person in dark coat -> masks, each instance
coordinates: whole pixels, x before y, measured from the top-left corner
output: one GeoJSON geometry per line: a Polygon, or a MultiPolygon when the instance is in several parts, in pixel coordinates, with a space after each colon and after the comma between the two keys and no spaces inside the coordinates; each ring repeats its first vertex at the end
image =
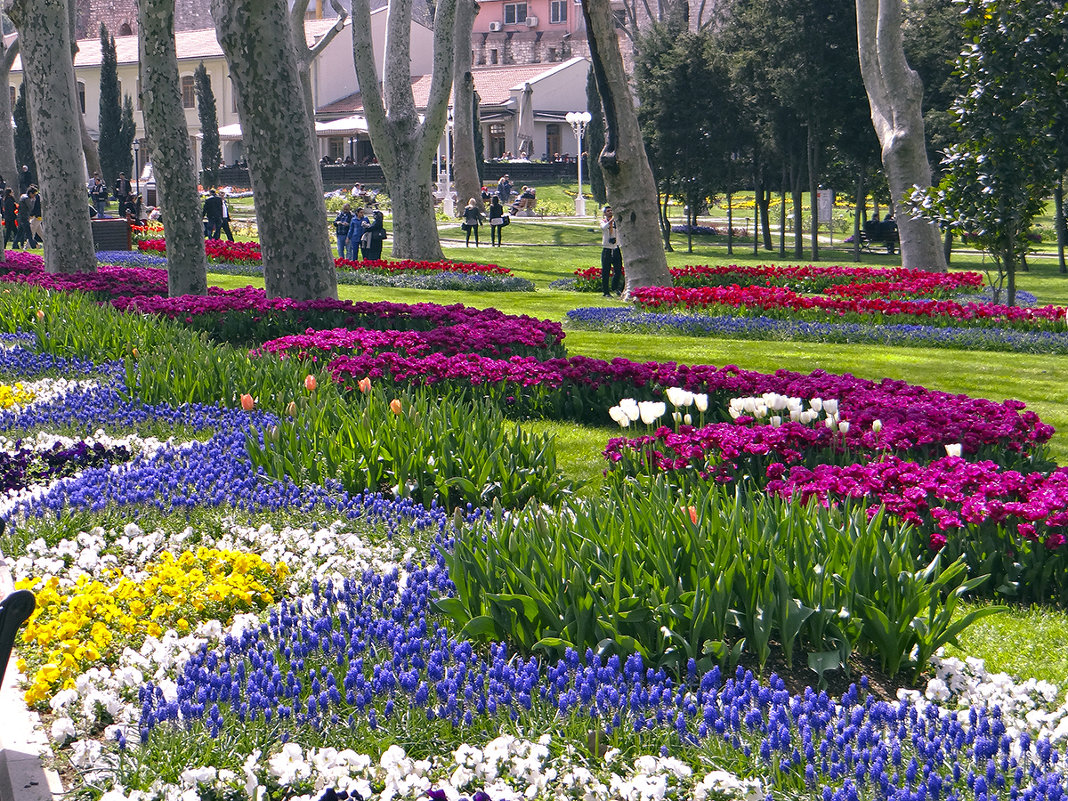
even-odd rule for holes
{"type": "Polygon", "coordinates": [[[488,213],[491,236],[491,246],[495,245],[499,247],[502,243],[502,234],[504,223],[504,210],[499,197],[494,196],[491,201],[488,213]]]}
{"type": "Polygon", "coordinates": [[[4,192],[2,204],[2,213],[4,228],[4,247],[6,248],[9,241],[13,242],[16,248],[18,245],[18,240],[16,202],[13,189],[8,186],[4,192]]]}
{"type": "Polygon", "coordinates": [[[33,183],[33,177],[29,169],[28,165],[23,165],[22,170],[19,175],[19,194],[25,194],[33,183]]]}
{"type": "Polygon", "coordinates": [[[384,217],[381,211],[375,210],[370,224],[364,230],[362,247],[364,260],[380,260],[383,246],[383,242],[386,237],[387,233],[384,227],[384,217]]]}
{"type": "Polygon", "coordinates": [[[126,177],[124,172],[120,172],[114,186],[114,194],[118,204],[118,216],[122,217],[126,216],[126,209],[127,205],[131,199],[132,191],[132,186],[130,181],[126,177]]]}
{"type": "Polygon", "coordinates": [[[469,247],[472,231],[474,234],[476,247],[479,247],[479,228],[483,221],[483,214],[477,207],[476,200],[472,197],[463,211],[462,216],[464,221],[462,226],[466,234],[466,246],[469,247]]]}
{"type": "Polygon", "coordinates": [[[205,238],[210,239],[218,239],[221,231],[223,219],[223,203],[222,198],[218,196],[217,190],[213,188],[203,204],[202,217],[206,219],[205,228],[205,238]]]}
{"type": "Polygon", "coordinates": [[[17,249],[26,246],[32,245],[30,234],[30,219],[34,204],[33,199],[29,193],[32,186],[28,188],[26,193],[20,196],[18,202],[17,223],[18,221],[17,233],[14,247],[17,249]]]}

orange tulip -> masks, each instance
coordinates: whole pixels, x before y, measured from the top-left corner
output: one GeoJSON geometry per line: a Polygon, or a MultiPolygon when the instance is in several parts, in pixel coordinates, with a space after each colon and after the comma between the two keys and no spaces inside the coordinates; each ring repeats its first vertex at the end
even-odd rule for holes
{"type": "Polygon", "coordinates": [[[390,403],[390,408],[393,413],[399,415],[402,411],[402,402],[398,399],[393,399],[390,403]]]}
{"type": "Polygon", "coordinates": [[[246,411],[251,411],[254,407],[255,403],[253,397],[249,394],[241,394],[240,400],[241,408],[246,411]]]}
{"type": "Polygon", "coordinates": [[[696,525],[698,521],[698,514],[697,510],[695,506],[692,505],[688,507],[689,516],[691,520],[694,525],[696,525]]]}
{"type": "Polygon", "coordinates": [[[36,311],[36,316],[38,320],[42,320],[45,316],[45,314],[42,309],[41,311],[40,309],[36,311]]]}
{"type": "Polygon", "coordinates": [[[139,350],[135,347],[133,347],[131,352],[132,356],[136,359],[139,355],[139,350]]]}
{"type": "Polygon", "coordinates": [[[371,380],[369,376],[362,378],[358,383],[358,387],[361,393],[366,394],[370,390],[371,386],[371,380]]]}
{"type": "Polygon", "coordinates": [[[315,376],[308,374],[304,380],[305,387],[309,392],[313,392],[317,386],[317,381],[315,376]]]}
{"type": "Polygon", "coordinates": [[[291,401],[286,408],[286,412],[288,416],[292,417],[296,415],[297,411],[297,407],[295,401],[291,401]]]}

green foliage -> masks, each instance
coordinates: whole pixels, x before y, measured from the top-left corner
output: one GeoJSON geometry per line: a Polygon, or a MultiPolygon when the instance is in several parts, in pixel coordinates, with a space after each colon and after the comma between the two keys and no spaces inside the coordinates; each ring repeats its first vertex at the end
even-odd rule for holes
{"type": "MultiPolygon", "coordinates": [[[[32,134],[29,117],[29,111],[26,90],[26,83],[24,80],[20,85],[16,101],[13,108],[14,132],[14,141],[17,167],[20,174],[23,165],[27,165],[33,182],[37,181],[37,172],[32,143],[32,134]]],[[[18,190],[18,180],[10,182],[18,190]]]]}
{"type": "Polygon", "coordinates": [[[122,111],[122,116],[119,129],[120,155],[120,170],[134,183],[134,163],[132,147],[136,134],[136,127],[133,102],[129,94],[123,96],[122,111]]]}
{"type": "Polygon", "coordinates": [[[197,106],[202,136],[201,143],[202,185],[206,187],[217,186],[219,166],[222,160],[216,102],[211,83],[211,79],[202,61],[194,72],[197,106]]]}
{"type": "Polygon", "coordinates": [[[100,40],[102,56],[100,83],[99,118],[99,139],[98,143],[103,181],[110,192],[120,171],[124,171],[130,160],[129,144],[123,142],[121,137],[122,119],[122,106],[117,69],[117,57],[114,37],[110,36],[106,26],[102,23],[100,29],[100,40]]]}
{"type": "Polygon", "coordinates": [[[1056,180],[1055,159],[1057,153],[1055,129],[1068,103],[1068,70],[1063,59],[1068,47],[1068,5],[1051,0],[1027,4],[992,0],[969,0],[963,11],[964,31],[969,44],[956,62],[962,89],[953,109],[960,142],[950,147],[943,162],[944,176],[938,186],[913,194],[912,203],[919,214],[957,232],[975,234],[980,245],[992,255],[1007,283],[1007,303],[1015,302],[1015,270],[1030,246],[1026,236],[1056,180]]]}
{"type": "Polygon", "coordinates": [[[983,606],[954,621],[956,600],[986,579],[963,580],[964,563],[957,561],[943,571],[938,558],[917,568],[918,539],[912,529],[893,526],[880,515],[869,520],[863,508],[833,510],[705,486],[683,501],[664,481],[611,487],[604,498],[571,503],[560,515],[533,506],[456,532],[453,549],[446,557],[457,595],[436,604],[470,638],[509,641],[524,652],[545,651],[556,656],[566,648],[624,655],[636,652],[650,665],[668,667],[681,674],[691,658],[703,672],[714,664],[733,665],[747,652],[763,667],[777,646],[789,666],[800,648],[822,666],[843,664],[853,648],[877,654],[892,673],[906,664],[920,668],[932,652],[979,618],[1001,610],[983,606]]]}
{"type": "Polygon", "coordinates": [[[325,382],[309,396],[307,392],[285,418],[267,431],[249,433],[248,447],[253,463],[274,479],[288,478],[299,484],[328,484],[336,480],[347,492],[381,491],[428,505],[435,501],[449,508],[468,503],[483,507],[495,502],[510,509],[528,503],[558,503],[571,489],[556,467],[555,446],[550,437],[526,433],[506,421],[494,405],[452,397],[439,397],[431,391],[398,392],[390,397],[377,387],[344,400],[325,382]]]}

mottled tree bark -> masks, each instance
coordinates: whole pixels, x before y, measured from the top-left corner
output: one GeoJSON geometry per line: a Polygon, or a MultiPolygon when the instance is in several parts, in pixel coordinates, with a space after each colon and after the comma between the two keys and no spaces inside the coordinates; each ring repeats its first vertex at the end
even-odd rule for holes
{"type": "Polygon", "coordinates": [[[237,98],[256,209],[267,295],[300,299],[337,297],[336,275],[327,232],[325,203],[320,190],[321,180],[305,102],[293,102],[303,94],[286,0],[212,0],[211,6],[218,39],[227,58],[237,98]]]}
{"type": "Polygon", "coordinates": [[[438,236],[431,187],[431,169],[445,125],[452,80],[456,0],[439,0],[435,11],[434,56],[428,102],[423,121],[419,121],[411,88],[410,57],[411,0],[393,0],[389,6],[385,47],[390,56],[385,62],[381,91],[372,48],[369,0],[353,0],[353,40],[354,60],[372,144],[383,171],[393,213],[393,257],[440,262],[444,258],[438,236]]]}
{"type": "MultiPolygon", "coordinates": [[[[471,47],[457,46],[454,53],[453,119],[453,140],[452,149],[454,178],[461,209],[468,198],[474,198],[479,209],[484,208],[474,140],[474,82],[472,74],[471,47]]],[[[455,25],[456,33],[455,42],[462,43],[470,41],[476,8],[474,0],[457,0],[455,25]]]]}
{"type": "MultiPolygon", "coordinates": [[[[330,29],[311,47],[307,46],[304,22],[309,0],[296,0],[290,11],[290,16],[299,73],[308,120],[312,133],[311,143],[315,160],[319,158],[315,128],[315,109],[311,81],[311,65],[339,33],[344,30],[348,20],[348,14],[339,0],[330,0],[332,7],[338,15],[336,24],[330,29]]],[[[322,195],[322,174],[317,171],[317,191],[322,195]]],[[[322,1],[317,2],[317,19],[322,17],[322,1]]]]}
{"type": "MultiPolygon", "coordinates": [[[[17,186],[19,167],[15,153],[14,136],[12,121],[12,106],[9,92],[0,92],[0,173],[8,184],[17,186]]],[[[9,47],[4,48],[3,37],[0,37],[0,87],[8,86],[10,82],[10,69],[19,51],[19,39],[15,38],[9,47]]]]}
{"type": "Polygon", "coordinates": [[[175,0],[138,0],[138,17],[143,117],[151,149],[151,156],[166,240],[168,271],[168,292],[170,296],[207,293],[206,260],[201,210],[192,149],[181,99],[179,73],[174,35],[175,0]]]}
{"type": "Polygon", "coordinates": [[[625,294],[641,286],[670,286],[672,282],[659,234],[656,184],[648,161],[619,46],[615,23],[609,0],[583,0],[582,4],[595,79],[603,107],[605,123],[605,143],[599,157],[608,197],[618,223],[618,236],[626,273],[625,294]]]}
{"type": "MultiPolygon", "coordinates": [[[[78,119],[81,144],[87,173],[86,177],[90,176],[101,171],[101,167],[97,144],[90,135],[85,122],[84,113],[80,113],[78,119]]],[[[76,25],[77,15],[76,0],[68,0],[68,19],[70,42],[70,51],[72,63],[79,49],[77,44],[76,25]]]]}
{"type": "Polygon", "coordinates": [[[905,58],[901,26],[901,0],[856,0],[859,57],[862,75],[871,110],[873,125],[880,142],[883,165],[887,176],[898,229],[903,267],[944,273],[948,269],[937,224],[908,215],[904,201],[915,187],[926,188],[931,185],[931,172],[926,153],[922,105],[922,83],[917,73],[910,68],[905,58]]]}
{"type": "Polygon", "coordinates": [[[6,4],[6,12],[18,28],[30,114],[34,156],[38,166],[44,224],[44,258],[46,271],[67,273],[96,272],[97,266],[88,213],[78,213],[87,207],[86,189],[82,174],[83,159],[79,133],[80,110],[76,96],[66,0],[15,0],[6,4]]]}

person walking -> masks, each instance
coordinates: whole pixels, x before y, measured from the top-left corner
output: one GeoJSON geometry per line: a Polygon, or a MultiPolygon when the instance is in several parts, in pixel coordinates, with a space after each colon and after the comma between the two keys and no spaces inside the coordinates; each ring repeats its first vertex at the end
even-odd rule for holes
{"type": "Polygon", "coordinates": [[[380,260],[384,241],[387,235],[384,225],[384,216],[381,211],[375,210],[371,222],[364,230],[362,244],[363,256],[364,260],[380,260]]]}
{"type": "Polygon", "coordinates": [[[510,201],[512,193],[512,186],[509,175],[505,173],[499,180],[497,184],[497,195],[501,200],[501,204],[506,204],[510,201]]]}
{"type": "Polygon", "coordinates": [[[203,205],[202,215],[207,221],[205,225],[205,237],[208,239],[218,239],[222,223],[223,215],[223,208],[222,199],[219,197],[216,189],[212,188],[203,205]]]}
{"type": "Polygon", "coordinates": [[[466,234],[466,246],[470,247],[470,241],[472,232],[474,233],[476,248],[479,246],[479,228],[484,218],[482,212],[478,209],[475,198],[471,198],[463,211],[462,216],[464,220],[462,226],[466,234]]]}
{"type": "Polygon", "coordinates": [[[108,191],[106,186],[100,177],[99,173],[94,173],[94,176],[89,185],[89,194],[92,199],[93,204],[97,212],[98,216],[102,216],[106,213],[108,195],[108,191]]]}
{"type": "Polygon", "coordinates": [[[27,188],[27,192],[21,195],[18,201],[17,216],[17,230],[15,244],[14,248],[19,249],[25,247],[29,242],[32,247],[30,232],[30,223],[31,213],[33,209],[33,201],[29,193],[33,186],[27,188]]]}
{"type": "Polygon", "coordinates": [[[337,239],[337,250],[339,258],[346,258],[348,242],[350,237],[350,233],[355,234],[352,228],[352,224],[354,217],[349,203],[344,203],[341,209],[336,216],[334,222],[335,231],[337,239]]]}
{"type": "Polygon", "coordinates": [[[602,278],[602,292],[604,297],[611,297],[610,290],[618,295],[622,294],[624,286],[622,257],[618,242],[617,231],[617,224],[610,206],[606,205],[604,209],[604,214],[600,224],[602,231],[602,251],[601,256],[602,278]]]}
{"type": "Polygon", "coordinates": [[[4,229],[4,240],[3,247],[6,249],[9,240],[17,248],[18,239],[17,224],[17,204],[14,196],[14,192],[11,187],[7,187],[4,192],[2,204],[2,213],[4,229]]]}
{"type": "Polygon", "coordinates": [[[30,220],[30,229],[31,247],[36,248],[43,245],[43,224],[42,201],[39,190],[35,186],[31,186],[30,193],[32,196],[32,206],[30,220]]]}
{"type": "Polygon", "coordinates": [[[25,194],[33,183],[33,177],[28,166],[24,164],[19,175],[19,194],[25,194]]]}
{"type": "Polygon", "coordinates": [[[117,213],[120,218],[126,216],[126,208],[131,199],[132,191],[132,186],[130,181],[126,177],[124,172],[119,172],[114,187],[114,194],[118,204],[118,209],[117,213]]]}
{"type": "Polygon", "coordinates": [[[225,234],[229,242],[234,242],[234,236],[230,227],[230,220],[228,200],[228,193],[224,190],[221,195],[222,209],[222,220],[220,228],[220,235],[225,234]]]}
{"type": "Polygon", "coordinates": [[[502,233],[505,222],[504,210],[499,197],[493,197],[491,201],[488,214],[491,233],[491,246],[500,246],[502,243],[502,233]]]}
{"type": "MultiPolygon", "coordinates": [[[[365,251],[365,247],[363,243],[363,235],[370,225],[370,221],[365,214],[363,207],[357,207],[354,213],[351,225],[347,251],[347,258],[353,261],[359,260],[361,256],[361,251],[365,251]]],[[[367,259],[366,252],[363,252],[363,258],[367,259]]]]}

